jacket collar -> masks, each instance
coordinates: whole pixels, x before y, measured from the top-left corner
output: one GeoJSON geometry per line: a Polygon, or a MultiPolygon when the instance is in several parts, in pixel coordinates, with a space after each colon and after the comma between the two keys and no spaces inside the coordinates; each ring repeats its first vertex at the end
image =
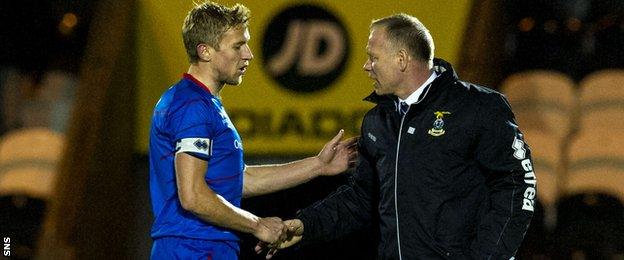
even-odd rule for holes
{"type": "MultiPolygon", "coordinates": [[[[451,82],[458,80],[458,76],[452,67],[451,64],[442,59],[434,58],[434,63],[433,68],[439,76],[433,81],[429,91],[421,103],[426,103],[432,99],[432,97],[437,96],[441,91],[449,86],[451,82]]],[[[391,94],[387,95],[378,95],[373,91],[370,95],[363,99],[381,106],[388,106],[394,109],[398,98],[397,96],[391,94]]]]}

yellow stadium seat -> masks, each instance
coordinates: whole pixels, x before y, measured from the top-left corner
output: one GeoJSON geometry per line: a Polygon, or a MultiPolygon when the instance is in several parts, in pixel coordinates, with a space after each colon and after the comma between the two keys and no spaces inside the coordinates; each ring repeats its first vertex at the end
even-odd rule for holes
{"type": "Polygon", "coordinates": [[[577,136],[571,141],[570,154],[570,174],[568,182],[568,191],[573,193],[588,191],[605,191],[617,196],[624,201],[624,70],[606,70],[594,73],[588,76],[581,82],[579,131],[577,136]]]}
{"type": "Polygon", "coordinates": [[[566,137],[569,133],[572,112],[576,102],[576,98],[574,92],[574,83],[570,78],[563,74],[551,71],[529,71],[511,75],[501,84],[501,90],[507,97],[512,107],[519,125],[524,131],[535,130],[547,135],[559,138],[566,137]]]}
{"type": "Polygon", "coordinates": [[[558,191],[557,176],[561,176],[565,170],[565,153],[563,144],[567,141],[572,132],[571,127],[574,123],[574,111],[577,101],[574,89],[574,82],[567,76],[561,73],[550,71],[536,70],[514,74],[508,77],[501,85],[501,91],[507,96],[516,117],[517,122],[524,134],[527,142],[531,148],[533,162],[538,181],[538,197],[545,206],[551,206],[555,202],[558,191]]]}
{"type": "Polygon", "coordinates": [[[46,128],[28,128],[11,131],[0,138],[0,195],[23,194],[36,198],[42,199],[46,199],[50,197],[57,165],[61,157],[64,145],[64,136],[46,128]]]}

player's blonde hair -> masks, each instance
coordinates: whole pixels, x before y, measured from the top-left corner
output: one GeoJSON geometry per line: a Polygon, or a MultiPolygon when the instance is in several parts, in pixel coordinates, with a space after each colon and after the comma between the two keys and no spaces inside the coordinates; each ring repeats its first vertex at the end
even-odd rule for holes
{"type": "Polygon", "coordinates": [[[186,16],[182,29],[182,35],[184,43],[190,62],[195,64],[199,59],[197,48],[198,45],[204,43],[218,50],[221,39],[223,35],[227,30],[241,26],[246,26],[250,16],[250,10],[243,5],[237,4],[231,7],[227,7],[210,1],[207,1],[201,4],[197,4],[186,16]]]}

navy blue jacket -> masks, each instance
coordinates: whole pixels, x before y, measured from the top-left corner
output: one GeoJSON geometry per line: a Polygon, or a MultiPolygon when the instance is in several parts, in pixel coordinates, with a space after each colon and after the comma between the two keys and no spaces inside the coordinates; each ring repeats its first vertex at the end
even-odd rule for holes
{"type": "Polygon", "coordinates": [[[397,98],[393,96],[380,96],[373,93],[365,99],[377,104],[366,114],[362,125],[359,146],[359,157],[355,172],[348,183],[323,200],[301,211],[298,216],[304,223],[304,243],[330,240],[371,225],[378,226],[379,243],[377,259],[506,259],[513,257],[522,240],[531,220],[536,192],[536,179],[531,164],[529,147],[525,143],[506,98],[496,91],[459,80],[449,63],[436,58],[434,68],[439,75],[423,92],[418,102],[411,105],[404,117],[397,112],[397,98]]]}

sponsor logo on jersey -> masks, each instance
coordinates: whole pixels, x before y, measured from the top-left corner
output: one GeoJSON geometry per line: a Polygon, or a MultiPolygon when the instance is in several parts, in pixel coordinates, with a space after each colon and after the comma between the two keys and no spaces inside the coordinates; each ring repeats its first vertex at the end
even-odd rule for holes
{"type": "Polygon", "coordinates": [[[238,140],[234,140],[234,146],[236,149],[243,150],[243,147],[242,142],[241,142],[238,140]]]}

